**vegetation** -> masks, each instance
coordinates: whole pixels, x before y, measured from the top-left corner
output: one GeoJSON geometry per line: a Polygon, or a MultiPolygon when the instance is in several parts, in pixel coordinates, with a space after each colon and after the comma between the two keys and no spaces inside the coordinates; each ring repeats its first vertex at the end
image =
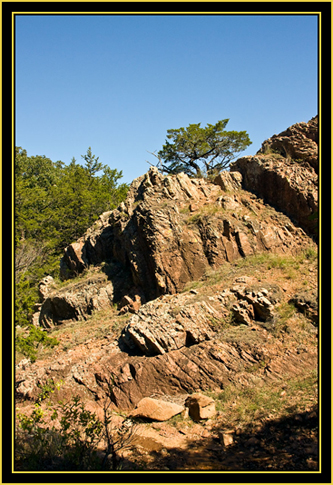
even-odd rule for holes
{"type": "Polygon", "coordinates": [[[260,420],[265,421],[269,416],[270,420],[273,416],[280,418],[294,412],[300,413],[310,408],[317,402],[318,382],[317,372],[315,370],[305,372],[300,376],[287,379],[283,384],[279,380],[275,381],[264,381],[258,376],[251,377],[253,382],[245,387],[237,383],[233,383],[229,385],[220,393],[206,393],[216,400],[216,406],[220,413],[221,419],[223,423],[230,427],[242,427],[257,426],[260,420]]]}
{"type": "Polygon", "coordinates": [[[33,362],[36,360],[38,347],[41,345],[44,347],[52,348],[59,343],[57,339],[53,337],[49,337],[46,332],[39,328],[29,324],[28,328],[29,332],[28,335],[24,336],[17,334],[15,340],[15,346],[17,351],[20,352],[25,356],[29,358],[33,362]]]}
{"type": "MultiPolygon", "coordinates": [[[[16,325],[27,327],[30,323],[34,305],[38,299],[37,285],[41,278],[47,274],[57,277],[59,268],[59,260],[64,248],[83,234],[102,212],[114,209],[126,197],[128,185],[118,183],[122,176],[122,172],[101,164],[89,147],[86,154],[82,156],[84,163],[80,164],[73,158],[70,164],[66,166],[62,161],[53,162],[44,156],[28,156],[26,150],[16,146],[15,153],[15,301],[16,325]]],[[[34,333],[30,333],[28,341],[19,340],[21,351],[31,353],[34,333]]]]}
{"type": "Polygon", "coordinates": [[[224,131],[229,121],[228,118],[217,122],[215,125],[209,124],[204,128],[197,124],[190,124],[187,128],[171,129],[167,130],[167,139],[161,150],[156,155],[163,171],[172,174],[184,172],[191,176],[201,177],[206,176],[211,176],[226,168],[239,152],[243,151],[252,143],[246,131],[224,131]]]}
{"type": "Polygon", "coordinates": [[[41,393],[30,416],[24,413],[17,412],[17,422],[15,438],[15,470],[27,470],[31,471],[48,470],[86,471],[95,470],[116,470],[121,468],[119,451],[130,443],[134,430],[131,424],[118,437],[114,437],[112,431],[112,414],[110,410],[110,400],[106,398],[103,408],[103,420],[99,419],[96,414],[86,409],[79,396],[75,396],[67,402],[59,401],[55,404],[48,400],[46,408],[43,409],[41,403],[49,398],[49,395],[61,387],[61,382],[55,383],[51,380],[41,388],[41,393]]]}
{"type": "Polygon", "coordinates": [[[217,269],[208,268],[202,278],[196,281],[191,281],[186,284],[183,291],[187,291],[197,288],[210,287],[223,282],[225,286],[232,283],[236,277],[244,274],[244,270],[246,270],[246,275],[249,276],[260,273],[264,274],[270,270],[281,270],[281,279],[297,279],[301,275],[306,276],[308,273],[308,266],[303,264],[307,262],[315,263],[317,259],[317,251],[315,246],[309,246],[302,251],[297,255],[282,255],[269,252],[261,252],[242,258],[237,259],[231,263],[226,262],[217,269]]]}

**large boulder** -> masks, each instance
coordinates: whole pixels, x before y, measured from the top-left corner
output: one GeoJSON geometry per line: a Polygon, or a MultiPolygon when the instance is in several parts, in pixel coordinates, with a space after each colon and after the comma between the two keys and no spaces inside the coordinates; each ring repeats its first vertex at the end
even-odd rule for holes
{"type": "Polygon", "coordinates": [[[130,416],[132,417],[148,419],[155,421],[166,421],[176,415],[181,413],[184,409],[184,407],[174,403],[147,397],[139,401],[135,409],[131,412],[130,416]]]}
{"type": "MultiPolygon", "coordinates": [[[[39,317],[39,324],[47,329],[65,322],[84,319],[94,311],[112,307],[113,303],[113,296],[114,292],[112,283],[107,281],[106,275],[97,275],[97,276],[84,279],[78,283],[74,283],[62,289],[54,289],[43,293],[45,298],[41,306],[39,317]]],[[[41,289],[46,285],[41,285],[41,289]]]]}

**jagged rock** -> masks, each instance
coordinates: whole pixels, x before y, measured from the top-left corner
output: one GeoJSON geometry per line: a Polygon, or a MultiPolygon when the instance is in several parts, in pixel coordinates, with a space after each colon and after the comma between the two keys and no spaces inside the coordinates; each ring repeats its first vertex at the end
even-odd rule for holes
{"type": "Polygon", "coordinates": [[[274,309],[274,305],[279,301],[281,293],[279,289],[276,287],[269,290],[265,288],[255,289],[252,287],[247,285],[242,287],[236,286],[233,290],[237,294],[238,301],[233,305],[232,309],[235,319],[241,323],[251,324],[253,320],[265,321],[272,320],[275,314],[274,309]]]}
{"type": "Polygon", "coordinates": [[[234,210],[240,208],[240,204],[235,198],[235,197],[222,196],[218,198],[218,202],[220,203],[222,208],[226,210],[234,210]]]}
{"type": "MultiPolygon", "coordinates": [[[[43,301],[39,320],[42,325],[49,326],[71,319],[84,318],[94,309],[116,302],[122,315],[128,312],[138,313],[141,302],[153,300],[162,295],[180,293],[189,281],[201,279],[209,267],[214,269],[225,263],[266,251],[295,254],[310,242],[302,228],[297,228],[286,215],[276,212],[267,202],[292,217],[296,223],[313,235],[316,230],[316,216],[318,209],[317,176],[308,146],[316,144],[316,118],[306,124],[300,123],[267,141],[255,157],[243,157],[233,164],[230,172],[222,172],[213,183],[203,179],[190,179],[185,173],[163,176],[155,166],[132,183],[126,199],[117,209],[102,214],[80,239],[66,248],[60,266],[61,278],[67,279],[80,274],[89,267],[104,264],[104,272],[107,276],[103,291],[100,284],[97,291],[90,289],[87,295],[53,291],[49,294],[52,284],[40,284],[40,293],[43,301]],[[282,151],[285,155],[262,153],[276,150],[279,145],[289,147],[282,151]],[[244,189],[254,192],[265,199],[265,203],[254,194],[240,191],[241,183],[244,189]],[[289,157],[301,154],[303,158],[295,160],[289,157]],[[297,148],[292,152],[290,146],[294,143],[297,148]],[[311,157],[312,165],[304,159],[311,157]],[[301,149],[303,139],[305,148],[301,149]]],[[[235,306],[236,317],[248,321],[244,305],[235,306]]],[[[257,303],[257,314],[270,314],[268,307],[264,310],[264,301],[257,303]]],[[[164,347],[152,337],[149,346],[159,352],[164,347]]],[[[178,333],[175,341],[183,342],[185,331],[178,333]]],[[[139,331],[132,326],[133,335],[139,331]]]]}
{"type": "MultiPolygon", "coordinates": [[[[300,271],[300,282],[283,280],[281,292],[270,275],[269,281],[253,267],[244,266],[246,275],[239,277],[240,264],[227,265],[228,285],[219,281],[211,290],[204,280],[223,264],[266,251],[284,254],[296,254],[312,242],[302,229],[295,226],[287,216],[279,213],[255,195],[228,184],[242,179],[237,172],[222,177],[224,187],[181,174],[164,177],[154,167],[145,175],[134,181],[125,200],[116,210],[102,214],[97,222],[75,243],[66,248],[61,264],[63,280],[81,274],[79,281],[67,280],[58,290],[53,283],[41,285],[40,323],[48,327],[71,320],[84,319],[93,311],[113,307],[113,312],[102,325],[108,331],[95,332],[97,317],[92,328],[88,324],[74,326],[75,331],[86,332],[75,342],[71,340],[72,325],[56,332],[60,342],[50,353],[42,353],[36,362],[22,361],[15,370],[17,400],[38,399],[44,386],[51,382],[63,384],[49,396],[50,401],[69,400],[74,394],[101,407],[109,396],[112,402],[110,409],[134,411],[133,416],[143,416],[155,420],[168,418],[164,406],[170,408],[169,404],[151,399],[152,396],[170,396],[176,402],[183,402],[189,393],[193,419],[206,419],[215,414],[214,403],[202,396],[193,401],[197,393],[211,390],[219,395],[233,382],[240,389],[268,379],[286,382],[289,378],[317,368],[318,359],[314,328],[310,325],[303,325],[300,347],[298,331],[305,317],[296,314],[290,319],[289,330],[275,331],[269,321],[276,322],[280,318],[275,306],[281,301],[293,301],[296,307],[315,322],[315,295],[297,293],[293,299],[289,300],[296,287],[304,288],[305,272],[300,271]],[[118,311],[135,313],[121,331],[120,325],[125,325],[123,317],[113,322],[114,302],[119,302],[118,311]],[[182,293],[187,282],[202,278],[196,288],[182,293]],[[308,342],[305,336],[305,327],[310,327],[308,342]],[[96,274],[90,276],[95,265],[96,274]],[[88,340],[81,337],[89,334],[88,340]]],[[[280,157],[270,160],[268,154],[258,154],[254,169],[254,181],[265,163],[280,175],[272,175],[272,187],[279,176],[296,192],[297,180],[315,172],[314,166],[280,157]]],[[[308,138],[315,140],[314,122],[307,130],[308,138]]],[[[223,445],[228,446],[232,441],[222,435],[223,445]]],[[[300,185],[299,194],[305,194],[305,185],[300,185]]],[[[245,170],[245,184],[252,175],[245,170]]]]}
{"type": "Polygon", "coordinates": [[[111,282],[107,283],[106,276],[99,275],[99,276],[88,279],[59,291],[48,292],[48,295],[42,305],[39,317],[39,324],[46,328],[50,328],[55,325],[59,325],[65,321],[84,319],[95,310],[100,310],[104,308],[110,308],[113,304],[113,286],[111,282]]]}
{"type": "MultiPolygon", "coordinates": [[[[222,390],[231,382],[247,382],[251,377],[251,369],[266,362],[265,375],[269,379],[284,378],[288,375],[297,375],[300,369],[316,366],[317,358],[315,347],[309,349],[305,359],[296,352],[284,352],[279,341],[272,345],[271,335],[259,325],[254,332],[247,326],[242,329],[242,339],[232,337],[227,339],[228,327],[221,332],[212,332],[213,337],[193,345],[172,349],[161,354],[145,356],[135,351],[136,347],[130,351],[126,351],[121,344],[119,348],[112,342],[105,340],[81,344],[69,352],[52,355],[49,359],[17,366],[15,376],[17,384],[16,391],[19,398],[36,399],[40,392],[40,387],[52,379],[56,382],[62,380],[63,384],[55,398],[59,400],[77,394],[89,399],[103,400],[108,394],[117,409],[132,410],[142,398],[154,395],[166,395],[173,396],[195,393],[199,390],[222,390]]],[[[226,289],[209,301],[216,311],[222,312],[224,305],[232,305],[239,292],[245,294],[239,282],[232,290],[226,289]]],[[[170,308],[174,307],[178,312],[174,299],[180,296],[196,299],[200,296],[189,292],[182,295],[169,295],[170,308]]],[[[272,302],[278,300],[273,290],[267,288],[268,293],[264,296],[272,302]]],[[[191,314],[188,314],[188,328],[191,328],[191,314]]],[[[148,304],[159,304],[160,300],[148,304]]],[[[192,306],[189,301],[185,309],[192,306]]],[[[143,312],[144,304],[138,312],[143,312]]],[[[260,292],[264,295],[266,287],[260,292]]]]}
{"type": "MultiPolygon", "coordinates": [[[[114,301],[118,302],[126,295],[130,296],[139,290],[140,297],[147,301],[152,300],[164,294],[173,294],[182,290],[188,281],[199,279],[205,272],[208,266],[215,268],[224,263],[262,251],[289,252],[297,252],[305,243],[307,237],[284,216],[277,213],[270,218],[265,214],[266,206],[252,194],[237,193],[224,195],[219,186],[202,179],[191,179],[183,173],[171,176],[163,176],[153,166],[148,173],[133,182],[126,199],[116,210],[103,214],[95,224],[75,243],[66,248],[61,263],[61,273],[63,278],[76,275],[89,266],[106,262],[109,268],[107,275],[114,288],[114,301]],[[120,270],[123,275],[121,279],[117,275],[120,270]],[[125,279],[127,285],[126,292],[123,283],[125,279]],[[263,218],[257,217],[262,210],[263,218]],[[292,233],[286,227],[293,227],[292,233]],[[192,216],[190,210],[194,211],[192,216]]],[[[239,175],[220,176],[239,182],[239,175]]]]}
{"type": "Polygon", "coordinates": [[[200,393],[195,393],[186,399],[185,405],[189,410],[189,415],[194,421],[198,421],[211,418],[215,416],[216,412],[215,403],[214,399],[208,397],[200,393]]]}
{"type": "Polygon", "coordinates": [[[233,315],[235,321],[248,325],[250,325],[253,321],[255,317],[254,315],[254,311],[253,307],[250,303],[245,300],[241,300],[233,305],[232,307],[232,311],[233,315]]]}
{"type": "Polygon", "coordinates": [[[210,327],[213,318],[219,319],[222,315],[207,301],[192,302],[188,295],[176,295],[172,297],[165,296],[146,304],[131,318],[122,335],[123,341],[131,348],[138,347],[145,355],[151,355],[164,354],[165,352],[196,344],[202,341],[211,339],[214,333],[210,327]]]}
{"type": "Polygon", "coordinates": [[[219,174],[214,180],[215,184],[220,186],[223,191],[233,191],[238,190],[242,188],[242,177],[241,173],[237,172],[228,172],[224,171],[219,174]]]}
{"type": "Polygon", "coordinates": [[[121,300],[118,306],[119,310],[120,310],[119,314],[124,314],[128,312],[133,313],[137,313],[141,306],[141,298],[140,296],[136,294],[133,298],[135,299],[133,299],[128,295],[124,295],[121,300]]]}
{"type": "Polygon", "coordinates": [[[296,294],[289,301],[289,303],[293,303],[299,311],[303,313],[315,323],[318,323],[318,295],[316,291],[312,290],[308,291],[304,291],[296,294]]]}
{"type": "Polygon", "coordinates": [[[296,160],[304,160],[312,166],[318,175],[318,141],[319,137],[318,124],[318,115],[311,119],[308,123],[302,122],[291,126],[284,131],[264,141],[261,148],[257,154],[274,153],[281,154],[283,157],[296,160]]]}
{"type": "Polygon", "coordinates": [[[52,276],[46,276],[39,282],[38,289],[39,296],[42,302],[43,301],[44,301],[52,291],[54,288],[54,280],[52,276]]]}
{"type": "Polygon", "coordinates": [[[131,412],[130,417],[138,417],[148,419],[155,421],[165,421],[180,413],[184,410],[184,407],[179,405],[175,403],[159,400],[147,397],[139,401],[135,409],[131,412]]]}
{"type": "Polygon", "coordinates": [[[279,135],[275,135],[263,143],[262,147],[255,156],[249,156],[243,157],[232,163],[230,168],[231,172],[240,172],[243,178],[242,187],[246,190],[253,192],[280,211],[291,217],[295,224],[301,227],[312,236],[317,237],[318,201],[318,147],[317,143],[318,133],[318,118],[314,117],[309,123],[297,123],[279,135]]]}

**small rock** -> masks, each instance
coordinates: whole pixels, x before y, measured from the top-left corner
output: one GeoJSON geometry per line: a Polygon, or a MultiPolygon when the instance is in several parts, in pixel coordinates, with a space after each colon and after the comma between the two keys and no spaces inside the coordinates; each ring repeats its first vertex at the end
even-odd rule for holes
{"type": "Polygon", "coordinates": [[[215,402],[213,399],[199,393],[196,393],[186,399],[185,406],[189,408],[189,415],[194,421],[198,421],[204,419],[208,419],[216,415],[215,402]]]}
{"type": "Polygon", "coordinates": [[[164,401],[146,397],[139,401],[137,405],[135,410],[129,416],[151,419],[155,421],[165,421],[176,415],[181,413],[184,409],[184,407],[174,403],[164,401]]]}
{"type": "Polygon", "coordinates": [[[220,431],[219,434],[219,438],[221,443],[226,447],[232,445],[234,440],[233,439],[233,435],[234,431],[232,430],[227,430],[223,431],[220,431]]]}
{"type": "Polygon", "coordinates": [[[259,444],[260,442],[260,440],[254,437],[249,438],[246,442],[246,445],[249,446],[255,446],[259,444]]]}
{"type": "Polygon", "coordinates": [[[246,276],[242,276],[244,277],[239,277],[235,279],[235,282],[238,283],[249,283],[251,280],[251,278],[246,276]]]}

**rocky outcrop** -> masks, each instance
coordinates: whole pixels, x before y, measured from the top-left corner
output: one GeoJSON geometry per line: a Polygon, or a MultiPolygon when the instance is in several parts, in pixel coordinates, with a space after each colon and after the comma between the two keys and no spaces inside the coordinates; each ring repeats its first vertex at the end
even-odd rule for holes
{"type": "Polygon", "coordinates": [[[266,154],[273,153],[282,155],[285,158],[294,160],[307,162],[315,171],[318,174],[319,169],[318,164],[318,144],[319,140],[318,115],[311,119],[308,123],[304,122],[294,124],[281,133],[270,138],[264,141],[261,148],[257,154],[266,154]]]}
{"type": "Polygon", "coordinates": [[[117,302],[123,311],[137,312],[141,304],[165,294],[174,294],[183,290],[186,284],[203,276],[209,267],[216,268],[225,263],[263,251],[286,253],[296,253],[309,242],[302,230],[295,227],[289,219],[265,204],[253,194],[239,190],[242,177],[237,173],[220,175],[214,184],[202,179],[191,179],[183,173],[172,176],[162,176],[153,166],[148,173],[133,182],[126,199],[116,210],[102,214],[97,222],[76,242],[67,247],[61,262],[61,274],[64,279],[76,276],[91,267],[102,266],[103,275],[108,279],[101,285],[86,285],[89,290],[54,292],[43,302],[39,321],[44,327],[60,323],[69,319],[82,318],[93,310],[117,302]]]}
{"type": "MultiPolygon", "coordinates": [[[[163,177],[155,167],[133,182],[126,199],[116,210],[104,213],[80,239],[66,248],[61,263],[62,284],[49,277],[43,278],[39,286],[40,303],[36,304],[33,323],[44,327],[59,340],[52,350],[39,345],[37,361],[21,360],[15,368],[15,391],[19,406],[31,412],[35,401],[41,402],[48,395],[46,406],[77,396],[103,420],[107,410],[129,411],[127,420],[117,415],[120,437],[124,423],[151,420],[149,431],[163,430],[164,421],[178,414],[192,418],[194,428],[204,419],[206,437],[212,423],[220,419],[225,423],[213,437],[215,445],[220,438],[223,454],[239,435],[235,429],[229,430],[229,409],[238,410],[238,390],[228,397],[229,389],[241,390],[274,385],[274,395],[286,399],[288,390],[284,385],[291,377],[300,381],[318,368],[318,304],[315,250],[314,242],[303,230],[315,235],[314,218],[317,210],[316,119],[308,124],[298,124],[266,142],[256,157],[243,157],[234,164],[230,173],[222,172],[213,183],[202,179],[190,179],[184,174],[163,177]],[[217,401],[222,401],[226,412],[218,410],[217,401]]],[[[188,451],[190,445],[183,424],[179,434],[188,451]]],[[[272,415],[265,408],[259,416],[260,424],[272,415]]],[[[290,395],[290,409],[295,408],[295,399],[290,395]]],[[[293,383],[289,388],[292,395],[296,387],[293,383]]]]}
{"type": "Polygon", "coordinates": [[[166,295],[145,305],[131,318],[122,335],[122,340],[130,348],[138,348],[146,355],[152,355],[163,354],[169,351],[196,344],[202,341],[209,340],[213,337],[214,333],[212,329],[212,319],[221,319],[221,312],[213,307],[210,301],[194,301],[194,295],[183,294],[172,296],[166,295]]]}
{"type": "Polygon", "coordinates": [[[309,123],[298,123],[292,126],[285,131],[265,141],[255,156],[242,157],[231,165],[231,172],[239,172],[242,176],[242,184],[243,188],[256,194],[277,209],[290,217],[296,225],[300,226],[309,234],[316,238],[318,221],[318,117],[314,117],[309,123]]]}
{"type": "MultiPolygon", "coordinates": [[[[16,368],[17,393],[20,398],[36,399],[42,387],[51,379],[55,382],[62,381],[61,395],[56,395],[57,399],[76,394],[102,402],[106,395],[110,396],[115,406],[120,409],[133,409],[141,399],[148,397],[187,395],[203,390],[222,390],[229,382],[247,382],[251,377],[250,369],[259,368],[267,378],[297,374],[300,367],[313,366],[316,361],[315,349],[306,354],[306,359],[295,349],[285,353],[282,341],[274,339],[272,334],[279,319],[278,306],[287,298],[282,290],[274,283],[268,284],[255,278],[244,276],[235,279],[234,284],[219,291],[209,292],[194,290],[175,295],[166,295],[142,305],[120,332],[118,342],[114,338],[94,342],[89,340],[69,351],[52,356],[48,361],[31,363],[25,360],[16,368]],[[241,313],[236,306],[243,307],[245,313],[241,313]]],[[[302,307],[303,302],[308,305],[309,297],[300,297],[295,297],[302,307]]]]}
{"type": "Polygon", "coordinates": [[[198,297],[195,291],[176,295],[166,295],[145,305],[131,318],[122,333],[121,341],[131,349],[136,349],[149,356],[161,354],[185,347],[189,347],[204,341],[212,340],[225,321],[233,318],[234,322],[251,325],[255,322],[267,322],[273,320],[275,313],[275,306],[281,299],[281,290],[277,287],[269,286],[269,289],[256,285],[249,285],[241,281],[213,296],[205,297],[198,297]]]}
{"type": "Polygon", "coordinates": [[[39,324],[46,328],[50,328],[55,325],[59,325],[65,321],[70,321],[84,319],[94,311],[109,308],[113,305],[113,287],[112,283],[107,281],[107,276],[103,274],[84,279],[78,283],[69,285],[62,289],[52,290],[43,293],[43,299],[39,315],[39,324]]]}

